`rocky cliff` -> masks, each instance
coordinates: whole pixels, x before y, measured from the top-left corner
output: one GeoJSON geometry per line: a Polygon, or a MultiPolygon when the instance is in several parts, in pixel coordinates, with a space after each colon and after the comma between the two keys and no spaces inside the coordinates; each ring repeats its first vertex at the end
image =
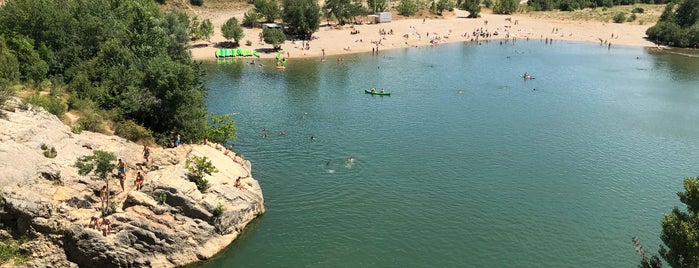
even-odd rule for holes
{"type": "Polygon", "coordinates": [[[249,222],[264,212],[264,202],[259,183],[250,176],[250,164],[233,153],[226,153],[215,145],[185,145],[171,149],[151,147],[150,161],[145,163],[142,154],[143,147],[119,137],[87,132],[75,134],[54,115],[31,109],[6,112],[7,117],[0,120],[0,223],[0,236],[26,237],[30,239],[20,247],[30,256],[29,267],[165,267],[179,266],[209,258],[229,245],[249,222]],[[95,227],[92,221],[93,217],[102,222],[100,191],[105,182],[88,176],[80,176],[74,165],[79,157],[93,154],[94,149],[111,152],[126,162],[126,178],[123,192],[117,178],[109,179],[109,190],[117,212],[106,216],[110,230],[95,227]],[[186,177],[185,160],[192,156],[206,156],[219,171],[206,177],[211,187],[203,193],[186,177]],[[145,174],[144,188],[137,192],[134,182],[137,171],[145,174]],[[48,148],[55,148],[56,155],[53,159],[44,155],[48,148]],[[234,186],[237,177],[242,177],[240,186],[234,186]]]}

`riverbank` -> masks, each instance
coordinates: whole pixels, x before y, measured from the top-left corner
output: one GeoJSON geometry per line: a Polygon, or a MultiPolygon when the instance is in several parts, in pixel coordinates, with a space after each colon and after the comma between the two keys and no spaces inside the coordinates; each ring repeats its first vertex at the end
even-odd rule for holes
{"type": "MultiPolygon", "coordinates": [[[[436,45],[444,43],[474,41],[487,39],[492,40],[533,40],[560,40],[599,43],[606,46],[622,45],[651,47],[656,45],[645,39],[645,31],[653,25],[606,23],[595,21],[583,21],[537,18],[519,14],[509,15],[481,14],[480,18],[472,19],[466,17],[468,13],[457,9],[453,15],[438,19],[397,19],[389,23],[336,26],[325,24],[313,35],[314,38],[305,50],[301,42],[286,41],[282,46],[282,51],[290,58],[307,58],[358,53],[370,53],[374,50],[383,50],[410,47],[436,45]],[[473,36],[476,31],[490,33],[489,37],[473,36]]],[[[203,18],[209,18],[214,25],[215,33],[209,42],[199,41],[191,49],[193,60],[215,60],[216,43],[225,41],[220,32],[220,26],[233,15],[241,21],[244,10],[239,11],[201,12],[197,15],[203,18]]],[[[244,28],[245,36],[241,42],[243,49],[255,49],[272,48],[259,39],[261,29],[257,28],[252,29],[244,28]],[[251,40],[252,46],[245,46],[246,40],[251,40]]],[[[262,53],[260,58],[273,58],[276,53],[262,53]]]]}

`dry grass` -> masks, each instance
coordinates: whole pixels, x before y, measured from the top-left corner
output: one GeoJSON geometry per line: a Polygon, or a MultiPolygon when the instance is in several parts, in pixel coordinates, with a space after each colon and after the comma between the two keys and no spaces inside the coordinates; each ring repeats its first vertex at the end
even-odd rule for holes
{"type": "Polygon", "coordinates": [[[616,6],[609,8],[600,7],[593,9],[590,8],[568,12],[569,11],[547,11],[525,12],[520,14],[533,18],[538,19],[567,20],[580,21],[589,21],[612,22],[615,15],[620,12],[626,13],[627,17],[631,16],[631,12],[634,8],[639,7],[644,9],[644,13],[636,13],[637,19],[633,21],[624,23],[631,24],[638,24],[642,25],[647,24],[655,24],[663,11],[665,6],[663,5],[637,4],[636,5],[626,6],[616,6]]]}

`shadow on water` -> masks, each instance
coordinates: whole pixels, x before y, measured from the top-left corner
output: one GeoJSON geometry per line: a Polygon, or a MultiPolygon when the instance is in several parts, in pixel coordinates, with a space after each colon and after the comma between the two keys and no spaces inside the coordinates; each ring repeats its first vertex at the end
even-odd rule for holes
{"type": "Polygon", "coordinates": [[[667,73],[671,74],[673,80],[684,81],[699,80],[699,61],[693,60],[687,60],[687,58],[699,58],[699,51],[691,49],[681,49],[677,48],[660,50],[652,48],[647,50],[650,57],[653,61],[654,68],[663,70],[664,69],[668,69],[667,73]]]}

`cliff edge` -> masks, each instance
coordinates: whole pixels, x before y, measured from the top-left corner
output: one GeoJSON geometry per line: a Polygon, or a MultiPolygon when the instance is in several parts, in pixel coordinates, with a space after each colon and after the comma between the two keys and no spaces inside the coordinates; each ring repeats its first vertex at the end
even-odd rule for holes
{"type": "Polygon", "coordinates": [[[265,212],[264,201],[259,184],[250,174],[250,163],[216,145],[183,145],[177,148],[150,148],[150,161],[145,162],[142,155],[143,147],[119,137],[87,132],[75,134],[54,115],[30,108],[26,110],[15,109],[6,113],[7,117],[0,122],[0,237],[25,237],[30,240],[22,244],[21,250],[29,255],[31,259],[25,264],[31,267],[165,267],[180,266],[209,258],[229,245],[249,222],[265,212]],[[93,154],[94,149],[111,152],[126,163],[126,176],[123,192],[118,179],[109,179],[110,200],[116,204],[116,212],[103,218],[100,213],[101,206],[100,191],[105,181],[79,175],[74,165],[79,157],[93,154]],[[207,191],[201,193],[195,184],[186,178],[185,160],[193,156],[206,156],[219,171],[205,177],[211,185],[207,191]],[[139,192],[134,184],[137,171],[146,175],[143,187],[139,192]],[[55,158],[45,157],[46,148],[55,148],[55,158]],[[107,223],[108,228],[94,226],[94,219],[107,223]],[[236,187],[235,180],[240,177],[241,184],[236,187]]]}

